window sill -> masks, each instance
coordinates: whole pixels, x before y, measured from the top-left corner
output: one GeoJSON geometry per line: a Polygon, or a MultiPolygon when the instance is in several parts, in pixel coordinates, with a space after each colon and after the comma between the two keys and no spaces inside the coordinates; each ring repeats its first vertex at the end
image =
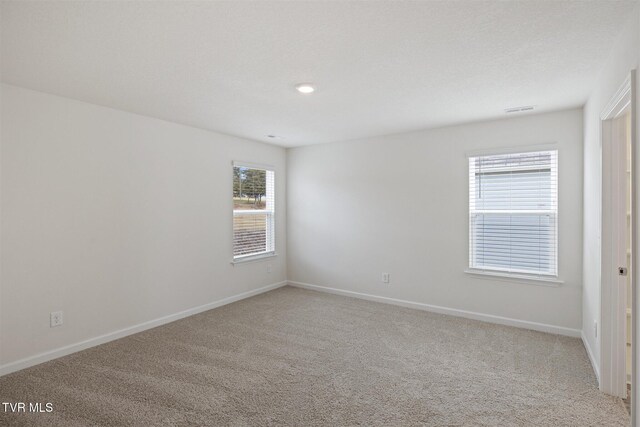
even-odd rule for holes
{"type": "Polygon", "coordinates": [[[528,284],[541,286],[554,287],[558,287],[565,282],[555,277],[549,277],[531,276],[523,274],[505,273],[494,271],[467,269],[465,273],[481,279],[496,280],[528,284]]]}
{"type": "Polygon", "coordinates": [[[274,252],[270,252],[268,253],[260,254],[238,258],[234,258],[231,262],[232,265],[260,261],[269,258],[276,257],[278,253],[274,252]]]}

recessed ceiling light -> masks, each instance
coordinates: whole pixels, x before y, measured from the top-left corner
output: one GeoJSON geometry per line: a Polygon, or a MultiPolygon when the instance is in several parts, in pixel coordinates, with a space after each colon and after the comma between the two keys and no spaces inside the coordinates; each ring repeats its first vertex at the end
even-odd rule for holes
{"type": "Polygon", "coordinates": [[[265,136],[268,138],[273,139],[283,139],[283,137],[276,135],[270,134],[265,136]]]}
{"type": "Polygon", "coordinates": [[[295,86],[297,91],[303,94],[309,94],[314,92],[315,88],[312,84],[308,83],[302,83],[295,86]]]}

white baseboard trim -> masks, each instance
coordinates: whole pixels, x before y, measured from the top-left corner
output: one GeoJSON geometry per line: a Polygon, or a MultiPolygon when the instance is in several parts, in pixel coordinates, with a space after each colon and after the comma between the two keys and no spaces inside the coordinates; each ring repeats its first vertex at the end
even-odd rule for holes
{"type": "Polygon", "coordinates": [[[588,341],[585,336],[584,331],[581,331],[581,338],[591,364],[597,379],[598,383],[599,386],[600,384],[600,375],[599,368],[598,364],[597,364],[591,348],[588,341]]]}
{"type": "Polygon", "coordinates": [[[8,374],[55,359],[102,344],[175,321],[187,317],[222,306],[266,292],[279,288],[286,285],[287,281],[283,281],[253,290],[245,292],[176,313],[145,322],[79,342],[18,360],[4,365],[0,365],[0,376],[8,374]]]}
{"type": "Polygon", "coordinates": [[[328,293],[357,298],[371,301],[384,303],[431,312],[482,321],[490,323],[498,324],[526,329],[579,338],[581,337],[581,330],[552,325],[533,322],[463,310],[409,301],[386,297],[356,292],[299,282],[292,281],[288,281],[288,285],[296,287],[328,293]]]}

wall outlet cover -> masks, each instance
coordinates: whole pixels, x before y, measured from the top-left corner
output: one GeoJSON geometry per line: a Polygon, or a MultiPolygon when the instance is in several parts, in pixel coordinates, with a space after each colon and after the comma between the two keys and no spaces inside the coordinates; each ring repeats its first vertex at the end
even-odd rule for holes
{"type": "Polygon", "coordinates": [[[57,311],[55,312],[51,312],[50,315],[50,327],[62,326],[63,322],[63,312],[61,311],[57,311]]]}

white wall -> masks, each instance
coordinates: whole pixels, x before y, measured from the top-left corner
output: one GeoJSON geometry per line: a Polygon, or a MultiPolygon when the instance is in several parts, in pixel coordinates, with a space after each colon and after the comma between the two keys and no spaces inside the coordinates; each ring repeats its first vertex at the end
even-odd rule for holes
{"type": "Polygon", "coordinates": [[[2,89],[1,205],[2,259],[1,351],[0,364],[6,364],[37,354],[284,280],[286,275],[285,168],[286,153],[284,149],[3,84],[2,89]],[[276,166],[277,258],[270,259],[274,272],[267,274],[265,261],[231,266],[232,212],[232,159],[270,164],[276,166]],[[49,328],[49,312],[64,309],[64,326],[49,328]]]}
{"type": "MultiPolygon", "coordinates": [[[[636,9],[613,49],[587,102],[584,108],[584,221],[583,280],[584,284],[583,297],[583,311],[582,328],[586,343],[594,357],[596,366],[600,364],[600,335],[595,336],[594,321],[601,325],[600,312],[600,268],[601,206],[602,190],[600,123],[600,115],[607,104],[629,74],[630,70],[637,68],[640,55],[640,11],[636,9]]],[[[640,166],[640,161],[636,160],[636,164],[640,166]]],[[[640,155],[639,149],[635,154],[640,155]]]]}
{"type": "Polygon", "coordinates": [[[287,156],[288,179],[288,279],[292,281],[482,313],[577,330],[581,329],[582,242],[582,109],[575,109],[553,113],[527,116],[361,140],[290,149],[287,156]],[[468,163],[465,153],[470,150],[544,144],[556,142],[559,150],[559,274],[564,283],[557,288],[474,277],[464,273],[468,263],[468,163]],[[391,272],[391,284],[381,283],[382,272],[391,272]]]}

